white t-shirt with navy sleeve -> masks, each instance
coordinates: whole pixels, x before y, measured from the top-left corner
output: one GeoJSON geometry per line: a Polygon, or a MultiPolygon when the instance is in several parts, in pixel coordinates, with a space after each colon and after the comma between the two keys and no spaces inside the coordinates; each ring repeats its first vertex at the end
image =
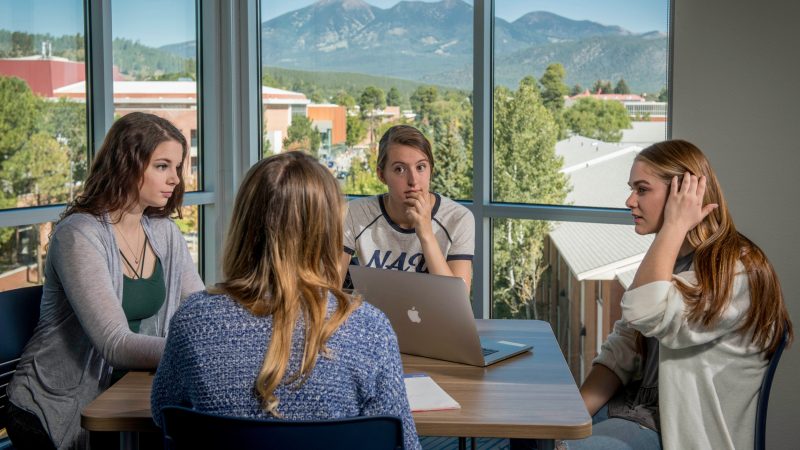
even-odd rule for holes
{"type": "MultiPolygon", "coordinates": [[[[421,244],[413,228],[409,229],[403,228],[391,220],[385,208],[384,195],[380,195],[350,201],[345,219],[344,240],[344,252],[357,257],[358,264],[363,266],[406,271],[428,272],[421,244]]],[[[466,207],[435,193],[435,203],[432,209],[432,222],[433,232],[441,250],[447,261],[458,260],[472,260],[474,255],[474,217],[466,207]]]]}

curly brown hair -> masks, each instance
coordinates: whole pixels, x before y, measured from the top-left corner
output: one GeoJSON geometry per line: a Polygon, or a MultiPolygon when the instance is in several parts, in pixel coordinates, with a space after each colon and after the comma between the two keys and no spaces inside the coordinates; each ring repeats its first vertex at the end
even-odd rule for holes
{"type": "Polygon", "coordinates": [[[118,119],[111,127],[94,159],[88,176],[84,184],[82,192],[65,210],[62,219],[74,213],[86,213],[100,217],[107,213],[127,209],[137,202],[144,172],[156,147],[164,142],[174,141],[180,144],[182,148],[181,164],[177,168],[179,181],[166,205],[159,208],[147,207],[142,214],[151,217],[169,217],[175,214],[181,218],[180,208],[185,190],[183,174],[183,163],[189,150],[185,137],[171,122],[155,115],[141,112],[133,112],[118,119]]]}

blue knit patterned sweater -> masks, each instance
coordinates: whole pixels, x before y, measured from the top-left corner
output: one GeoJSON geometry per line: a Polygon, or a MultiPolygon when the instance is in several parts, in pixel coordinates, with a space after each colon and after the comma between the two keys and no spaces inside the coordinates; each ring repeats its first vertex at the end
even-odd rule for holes
{"type": "MultiPolygon", "coordinates": [[[[257,418],[271,417],[262,409],[259,399],[253,395],[253,387],[272,334],[272,316],[256,317],[226,295],[211,295],[203,291],[192,295],[185,300],[171,320],[165,350],[153,383],[151,403],[153,418],[157,425],[162,425],[161,407],[172,405],[188,406],[200,411],[224,415],[257,418]]],[[[396,336],[384,314],[367,303],[362,303],[327,341],[332,357],[319,357],[308,379],[300,387],[281,384],[275,391],[279,404],[277,408],[283,418],[291,420],[315,420],[374,415],[392,415],[402,418],[405,449],[421,449],[407,399],[396,336]]],[[[297,373],[303,353],[303,319],[296,324],[293,334],[293,344],[287,374],[297,373]]],[[[329,296],[328,311],[335,309],[335,300],[329,296]]]]}

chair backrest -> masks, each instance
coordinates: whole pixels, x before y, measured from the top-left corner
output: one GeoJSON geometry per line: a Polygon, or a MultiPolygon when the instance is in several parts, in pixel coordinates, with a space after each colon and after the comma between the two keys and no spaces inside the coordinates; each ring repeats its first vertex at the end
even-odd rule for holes
{"type": "Polygon", "coordinates": [[[42,292],[42,286],[32,286],[9,291],[0,292],[0,430],[6,426],[6,416],[8,401],[6,390],[16,368],[23,350],[28,341],[31,337],[38,322],[42,292]]]}
{"type": "Polygon", "coordinates": [[[788,340],[788,326],[786,326],[780,343],[776,350],[772,356],[763,380],[758,400],[756,418],[755,441],[754,446],[755,450],[763,450],[767,447],[765,446],[766,436],[766,425],[769,399],[771,387],[776,370],[781,357],[788,340]]]}
{"type": "Polygon", "coordinates": [[[163,428],[165,450],[227,448],[246,449],[316,450],[359,449],[394,450],[403,448],[402,423],[399,418],[390,416],[370,416],[333,420],[311,421],[298,421],[228,417],[201,412],[182,407],[169,406],[162,409],[164,421],[163,428]]]}

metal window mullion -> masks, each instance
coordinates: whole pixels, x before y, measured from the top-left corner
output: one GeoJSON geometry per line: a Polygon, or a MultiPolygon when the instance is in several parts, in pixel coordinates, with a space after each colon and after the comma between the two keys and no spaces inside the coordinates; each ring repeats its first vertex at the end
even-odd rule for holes
{"type": "Polygon", "coordinates": [[[92,161],[113,121],[114,108],[113,99],[113,64],[112,43],[111,0],[87,0],[84,4],[85,22],[86,62],[85,66],[87,83],[86,92],[88,139],[88,161],[92,161]]]}
{"type": "Polygon", "coordinates": [[[259,71],[258,36],[259,31],[257,1],[218,0],[213,2],[201,2],[201,22],[203,41],[200,54],[202,79],[200,93],[203,104],[202,127],[204,162],[204,190],[214,193],[215,203],[204,207],[204,257],[208,264],[203,265],[206,284],[217,282],[219,276],[217,264],[238,185],[249,167],[258,160],[260,145],[260,112],[261,104],[259,71]]]}
{"type": "Polygon", "coordinates": [[[475,317],[490,318],[491,306],[491,266],[492,262],[491,251],[491,223],[486,209],[491,203],[491,158],[493,125],[492,124],[492,95],[493,91],[492,54],[492,41],[494,0],[476,0],[474,10],[473,49],[474,54],[473,67],[473,134],[474,138],[473,149],[473,201],[471,208],[476,221],[475,234],[475,255],[473,261],[473,292],[474,296],[473,309],[475,317]]]}
{"type": "Polygon", "coordinates": [[[558,205],[542,205],[522,204],[492,203],[482,207],[484,216],[492,218],[505,218],[531,220],[562,221],[575,222],[586,222],[612,224],[631,224],[630,210],[594,207],[581,207],[558,205]]]}
{"type": "Polygon", "coordinates": [[[0,210],[0,228],[25,226],[42,223],[57,221],[65,207],[64,203],[33,208],[17,209],[8,209],[0,210]]]}
{"type": "MultiPolygon", "coordinates": [[[[223,146],[221,116],[221,66],[220,62],[221,44],[219,17],[222,6],[220,1],[203,2],[197,1],[199,20],[197,40],[198,58],[197,76],[198,80],[198,121],[199,125],[198,138],[201,151],[201,178],[204,191],[217,193],[220,184],[221,160],[223,156],[220,150],[223,146]]],[[[203,206],[199,216],[202,242],[201,273],[206,284],[212,284],[217,280],[218,236],[217,217],[220,213],[220,195],[215,195],[215,203],[203,206]]]]}

